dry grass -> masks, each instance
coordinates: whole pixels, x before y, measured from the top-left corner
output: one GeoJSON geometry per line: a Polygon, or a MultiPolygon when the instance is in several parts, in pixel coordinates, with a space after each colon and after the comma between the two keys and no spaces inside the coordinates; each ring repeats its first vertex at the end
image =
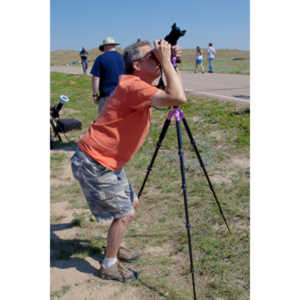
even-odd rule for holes
{"type": "MultiPolygon", "coordinates": [[[[225,73],[248,74],[250,73],[250,55],[249,51],[243,51],[236,49],[217,49],[217,55],[216,59],[214,63],[216,72],[225,73]]],[[[51,65],[63,65],[70,64],[75,61],[80,62],[79,51],[69,50],[57,50],[52,52],[51,53],[51,65]]],[[[195,49],[183,49],[182,62],[179,66],[181,70],[188,71],[193,71],[195,62],[195,49]]],[[[96,48],[88,50],[90,63],[93,63],[96,57],[102,53],[96,48]]],[[[204,65],[207,70],[207,56],[206,49],[202,49],[203,54],[204,58],[204,65]]],[[[119,48],[117,50],[121,53],[123,53],[123,49],[119,48]]]]}

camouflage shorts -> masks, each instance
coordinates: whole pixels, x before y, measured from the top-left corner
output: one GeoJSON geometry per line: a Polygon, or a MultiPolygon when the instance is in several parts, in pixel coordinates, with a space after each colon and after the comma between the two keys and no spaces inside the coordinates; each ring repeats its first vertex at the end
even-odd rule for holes
{"type": "Polygon", "coordinates": [[[91,158],[78,148],[71,159],[71,164],[73,175],[79,182],[92,213],[98,221],[124,217],[134,213],[133,203],[137,198],[136,194],[135,194],[124,170],[118,171],[112,171],[107,169],[91,158]]]}

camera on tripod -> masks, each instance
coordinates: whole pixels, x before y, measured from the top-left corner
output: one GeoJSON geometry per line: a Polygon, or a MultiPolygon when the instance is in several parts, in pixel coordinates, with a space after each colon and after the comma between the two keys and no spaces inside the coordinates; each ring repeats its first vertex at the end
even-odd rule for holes
{"type": "Polygon", "coordinates": [[[62,95],[61,97],[60,95],[60,100],[58,104],[57,105],[50,108],[50,114],[52,118],[59,118],[59,113],[62,108],[64,104],[65,103],[69,102],[69,98],[66,96],[62,95]]]}
{"type": "MultiPolygon", "coordinates": [[[[184,36],[186,32],[186,30],[182,30],[174,23],[171,28],[171,30],[169,34],[165,36],[164,40],[168,41],[172,46],[175,46],[180,37],[184,36]]],[[[181,61],[179,57],[177,57],[175,61],[176,65],[178,63],[181,63],[181,61]]]]}
{"type": "Polygon", "coordinates": [[[176,45],[179,38],[183,36],[186,32],[186,30],[182,30],[174,23],[171,28],[171,30],[169,34],[165,36],[164,40],[168,41],[172,46],[176,45]]]}
{"type": "MultiPolygon", "coordinates": [[[[180,37],[184,36],[186,32],[186,30],[182,30],[174,23],[171,28],[171,29],[170,33],[165,36],[164,39],[165,40],[173,46],[175,46],[180,37]]],[[[182,62],[181,61],[180,58],[171,55],[171,60],[172,64],[175,69],[177,68],[177,64],[182,62]]],[[[158,88],[165,90],[165,84],[163,80],[163,77],[161,76],[157,85],[158,88]]]]}
{"type": "MultiPolygon", "coordinates": [[[[55,138],[56,136],[61,143],[62,141],[62,137],[61,139],[60,133],[64,134],[72,130],[81,130],[82,126],[81,122],[75,119],[60,119],[60,118],[59,114],[64,104],[70,101],[70,99],[66,96],[62,95],[59,102],[56,106],[52,106],[50,109],[50,122],[54,136],[55,138]]],[[[54,144],[52,135],[50,130],[50,149],[54,149],[54,144]]],[[[65,135],[66,139],[68,138],[65,135]]]]}

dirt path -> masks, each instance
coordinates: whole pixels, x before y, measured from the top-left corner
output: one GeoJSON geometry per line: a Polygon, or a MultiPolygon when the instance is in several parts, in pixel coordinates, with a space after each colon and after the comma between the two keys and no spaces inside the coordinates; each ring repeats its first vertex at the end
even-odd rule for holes
{"type": "MultiPolygon", "coordinates": [[[[77,209],[71,208],[69,203],[63,198],[58,201],[51,202],[51,244],[51,259],[50,270],[51,300],[61,299],[62,300],[116,300],[138,300],[145,299],[140,287],[129,286],[122,283],[102,280],[98,277],[99,259],[98,255],[84,257],[72,256],[68,258],[64,259],[57,257],[61,250],[56,248],[53,244],[63,245],[63,248],[72,247],[76,244],[84,243],[84,237],[85,229],[77,226],[72,226],[71,223],[74,218],[74,212],[78,214],[88,210],[80,208],[77,209]]],[[[58,176],[51,179],[51,188],[62,188],[62,185],[72,185],[75,181],[71,173],[71,169],[69,165],[69,158],[68,161],[61,166],[58,176]]],[[[106,222],[105,223],[93,225],[102,238],[106,237],[105,231],[108,227],[110,223],[106,222]]],[[[70,158],[74,151],[65,152],[62,148],[62,150],[52,150],[58,153],[65,153],[70,158]]]]}
{"type": "MultiPolygon", "coordinates": [[[[190,94],[211,99],[218,99],[222,101],[232,102],[236,103],[240,106],[249,106],[250,102],[250,76],[246,75],[230,74],[212,73],[214,74],[204,73],[205,74],[199,73],[188,72],[182,71],[182,79],[185,91],[188,94],[190,94]]],[[[82,70],[80,66],[74,66],[51,66],[51,71],[72,74],[82,74],[82,70]]],[[[89,74],[91,66],[89,68],[87,73],[89,74]]]]}

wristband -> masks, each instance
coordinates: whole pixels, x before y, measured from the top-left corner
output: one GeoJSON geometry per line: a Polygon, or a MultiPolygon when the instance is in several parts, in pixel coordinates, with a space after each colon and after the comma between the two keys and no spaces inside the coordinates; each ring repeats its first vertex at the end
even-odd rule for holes
{"type": "Polygon", "coordinates": [[[98,97],[98,94],[93,94],[93,97],[97,97],[96,96],[98,97]]]}

